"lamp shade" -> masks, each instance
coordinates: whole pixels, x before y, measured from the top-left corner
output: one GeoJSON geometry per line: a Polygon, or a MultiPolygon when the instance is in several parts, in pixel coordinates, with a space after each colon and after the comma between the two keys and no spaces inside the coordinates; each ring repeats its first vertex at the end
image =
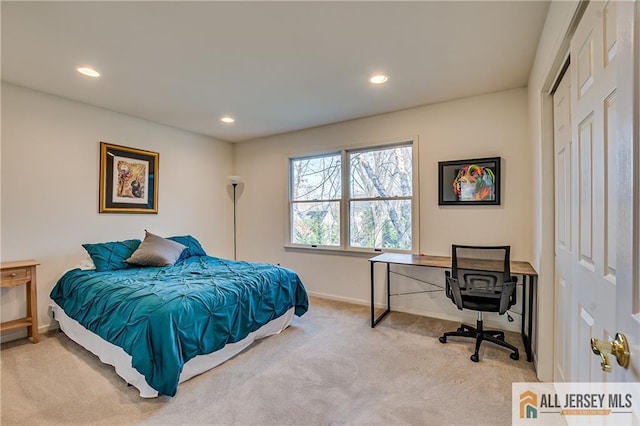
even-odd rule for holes
{"type": "Polygon", "coordinates": [[[241,182],[241,177],[239,176],[228,176],[227,178],[229,182],[229,183],[233,184],[237,184],[241,182]]]}

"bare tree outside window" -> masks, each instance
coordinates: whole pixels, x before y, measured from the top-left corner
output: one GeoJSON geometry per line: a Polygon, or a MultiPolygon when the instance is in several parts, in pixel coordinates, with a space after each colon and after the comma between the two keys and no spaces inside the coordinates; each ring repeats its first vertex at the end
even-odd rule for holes
{"type": "Polygon", "coordinates": [[[412,146],[399,146],[389,148],[349,153],[350,171],[350,245],[355,247],[378,248],[389,248],[407,250],[412,248],[412,189],[412,146]]]}
{"type": "Polygon", "coordinates": [[[356,248],[409,250],[413,248],[412,236],[414,191],[413,184],[413,151],[411,142],[401,144],[348,151],[316,156],[290,159],[290,175],[291,243],[304,245],[345,246],[356,248]],[[348,181],[344,189],[342,179],[344,175],[348,181]],[[342,216],[349,221],[341,227],[342,216]],[[340,208],[349,209],[343,215],[340,208]]]}
{"type": "Polygon", "coordinates": [[[342,192],[341,175],[341,154],[332,154],[327,156],[296,159],[291,160],[291,191],[292,243],[298,244],[325,245],[333,246],[340,245],[340,201],[342,192]]]}

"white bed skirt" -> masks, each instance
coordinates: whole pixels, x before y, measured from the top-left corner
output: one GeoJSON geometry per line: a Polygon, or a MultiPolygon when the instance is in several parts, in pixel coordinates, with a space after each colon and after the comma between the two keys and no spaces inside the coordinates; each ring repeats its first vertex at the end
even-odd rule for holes
{"type": "MultiPolygon", "coordinates": [[[[67,315],[61,307],[54,303],[51,305],[55,318],[58,322],[62,331],[71,339],[99,357],[103,363],[114,366],[116,373],[128,383],[136,387],[143,398],[153,398],[158,396],[158,392],[147,384],[145,377],[131,366],[132,357],[121,348],[106,341],[96,334],[88,330],[67,315]]],[[[291,308],[283,315],[271,321],[238,342],[228,344],[221,349],[210,354],[197,356],[186,363],[180,376],[179,383],[183,382],[213,368],[236,355],[252,344],[256,340],[279,333],[290,325],[293,319],[295,308],[291,308]]]]}

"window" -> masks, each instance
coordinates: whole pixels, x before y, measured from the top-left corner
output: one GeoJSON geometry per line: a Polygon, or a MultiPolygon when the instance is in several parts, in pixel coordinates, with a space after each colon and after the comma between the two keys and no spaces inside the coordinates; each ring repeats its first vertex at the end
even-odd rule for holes
{"type": "Polygon", "coordinates": [[[315,157],[300,158],[290,160],[290,164],[292,235],[291,242],[295,244],[302,244],[336,246],[340,245],[340,208],[342,188],[341,181],[341,156],[339,153],[315,157]]]}
{"type": "Polygon", "coordinates": [[[357,149],[306,157],[291,158],[289,162],[290,244],[315,247],[324,246],[345,249],[385,249],[410,251],[414,248],[417,202],[414,195],[413,142],[404,142],[399,144],[357,149]]]}

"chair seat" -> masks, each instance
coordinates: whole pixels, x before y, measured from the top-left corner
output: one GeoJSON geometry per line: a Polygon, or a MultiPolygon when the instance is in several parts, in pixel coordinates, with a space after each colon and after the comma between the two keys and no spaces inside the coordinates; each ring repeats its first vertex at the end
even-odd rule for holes
{"type": "Polygon", "coordinates": [[[464,308],[477,311],[490,312],[499,312],[500,308],[500,299],[498,294],[497,299],[486,298],[488,297],[468,296],[462,296],[462,303],[464,308]]]}

